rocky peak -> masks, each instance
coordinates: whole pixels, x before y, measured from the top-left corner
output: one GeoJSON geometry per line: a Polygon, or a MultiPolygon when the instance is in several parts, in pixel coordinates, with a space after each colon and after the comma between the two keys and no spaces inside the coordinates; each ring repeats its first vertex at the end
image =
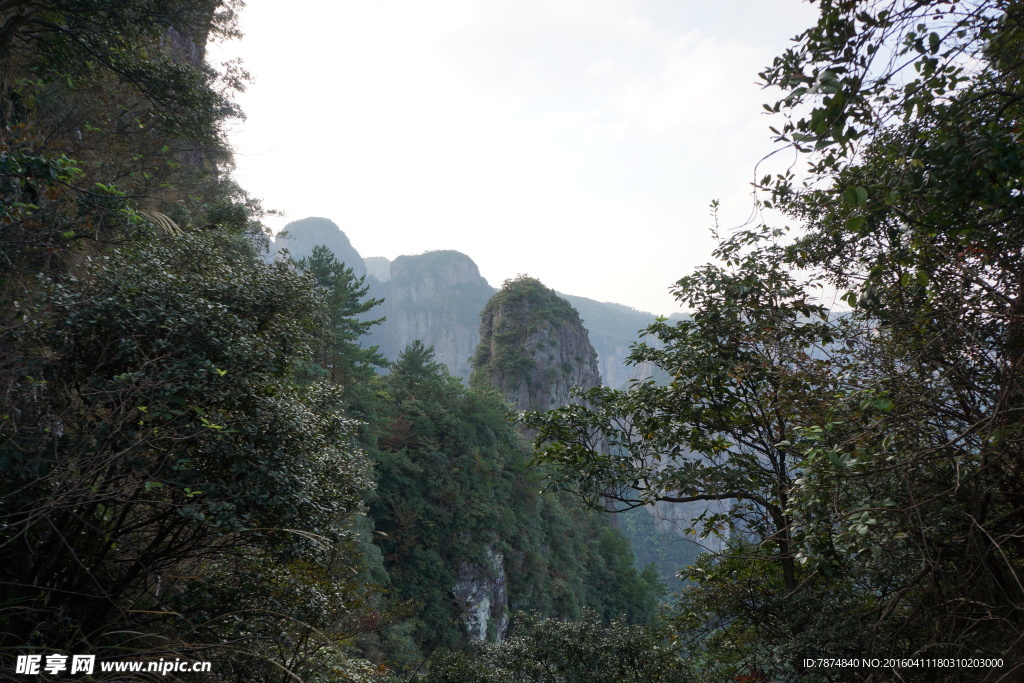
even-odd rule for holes
{"type": "Polygon", "coordinates": [[[505,282],[503,288],[488,301],[481,314],[480,339],[473,361],[472,383],[490,385],[500,389],[518,410],[547,410],[569,403],[573,387],[592,388],[601,385],[596,352],[590,343],[587,331],[574,307],[536,279],[521,275],[505,282]]]}
{"type": "Polygon", "coordinates": [[[470,374],[470,360],[478,341],[479,312],[494,291],[480,274],[477,265],[466,255],[456,251],[445,250],[397,257],[390,265],[387,280],[376,277],[379,282],[370,293],[385,300],[380,312],[387,320],[372,333],[369,342],[379,346],[381,353],[390,358],[397,358],[402,349],[417,339],[434,348],[436,358],[447,366],[452,375],[468,379],[470,374]]]}
{"type": "Polygon", "coordinates": [[[390,264],[390,280],[402,286],[394,294],[405,300],[410,300],[416,303],[437,303],[452,297],[460,285],[489,288],[472,259],[458,251],[448,250],[440,250],[412,256],[407,255],[399,256],[390,264]]]}

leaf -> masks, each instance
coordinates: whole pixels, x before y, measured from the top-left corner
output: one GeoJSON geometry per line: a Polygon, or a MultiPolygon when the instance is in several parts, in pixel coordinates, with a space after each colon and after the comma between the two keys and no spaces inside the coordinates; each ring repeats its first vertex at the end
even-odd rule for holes
{"type": "Polygon", "coordinates": [[[884,412],[890,412],[893,408],[893,403],[890,399],[882,397],[875,397],[870,400],[870,405],[884,412]]]}

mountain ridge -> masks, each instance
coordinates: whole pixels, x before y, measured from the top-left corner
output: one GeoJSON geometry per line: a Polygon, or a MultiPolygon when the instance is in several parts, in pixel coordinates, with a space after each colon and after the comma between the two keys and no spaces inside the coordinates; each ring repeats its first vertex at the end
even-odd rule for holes
{"type": "MultiPolygon", "coordinates": [[[[420,254],[402,255],[392,259],[378,256],[362,257],[348,239],[343,230],[329,219],[310,217],[288,223],[285,237],[278,236],[271,243],[271,257],[287,248],[292,258],[301,258],[317,244],[325,244],[359,276],[365,275],[372,297],[384,299],[384,303],[371,314],[386,319],[371,332],[365,343],[378,346],[385,357],[393,361],[409,343],[417,339],[434,348],[437,359],[448,367],[450,373],[468,382],[471,372],[470,362],[479,342],[480,315],[486,303],[499,289],[488,283],[471,257],[457,250],[430,250],[420,254]]],[[[641,331],[656,319],[656,315],[626,305],[556,292],[578,311],[597,354],[598,370],[605,386],[624,389],[630,381],[653,376],[656,370],[646,364],[631,366],[626,363],[631,344],[639,339],[641,331]]],[[[683,316],[674,313],[670,319],[683,316]]]]}

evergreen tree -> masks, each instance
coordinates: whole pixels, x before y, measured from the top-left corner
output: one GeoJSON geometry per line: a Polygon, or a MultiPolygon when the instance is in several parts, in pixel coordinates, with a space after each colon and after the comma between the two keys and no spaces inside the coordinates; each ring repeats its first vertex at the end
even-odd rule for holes
{"type": "Polygon", "coordinates": [[[392,366],[390,375],[382,380],[389,397],[390,425],[381,440],[377,461],[378,489],[370,504],[395,601],[412,604],[412,638],[420,651],[401,663],[414,667],[434,649],[460,650],[466,646],[465,607],[453,592],[457,584],[471,575],[504,576],[508,604],[500,608],[492,602],[490,638],[515,611],[528,610],[565,619],[579,619],[588,606],[605,619],[624,617],[631,623],[650,621],[661,585],[654,573],[638,573],[626,541],[613,531],[599,513],[582,508],[566,497],[543,492],[542,474],[528,463],[529,453],[515,431],[506,403],[493,390],[468,390],[433,358],[432,350],[417,342],[409,346],[392,366]],[[500,556],[501,570],[492,564],[500,556]]]}

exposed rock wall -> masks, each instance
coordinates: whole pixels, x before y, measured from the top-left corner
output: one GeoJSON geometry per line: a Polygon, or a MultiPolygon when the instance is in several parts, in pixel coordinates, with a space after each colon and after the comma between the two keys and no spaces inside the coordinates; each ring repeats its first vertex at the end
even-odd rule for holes
{"type": "Polygon", "coordinates": [[[388,281],[375,283],[370,294],[384,299],[384,304],[373,312],[378,318],[381,314],[387,319],[372,332],[369,343],[379,346],[380,352],[389,359],[396,359],[406,346],[417,340],[434,348],[435,358],[446,365],[452,375],[466,379],[471,375],[470,359],[479,340],[479,313],[494,291],[481,275],[475,263],[467,256],[455,251],[436,251],[414,256],[398,256],[390,265],[388,281]]]}
{"type": "Polygon", "coordinates": [[[598,367],[605,386],[617,389],[626,389],[633,380],[643,380],[658,375],[659,369],[647,362],[634,365],[628,365],[624,362],[630,353],[630,346],[625,343],[600,345],[595,343],[598,355],[598,367]]]}
{"type": "Polygon", "coordinates": [[[500,642],[505,638],[509,626],[508,593],[508,584],[504,566],[504,556],[493,548],[493,544],[485,549],[486,561],[484,565],[468,562],[460,563],[458,567],[458,581],[453,591],[454,597],[463,608],[463,621],[469,637],[474,640],[500,642]]]}
{"type": "Polygon", "coordinates": [[[367,257],[363,259],[369,276],[375,279],[381,284],[390,280],[390,273],[391,261],[384,257],[367,257]]]}
{"type": "MultiPolygon", "coordinates": [[[[385,303],[368,314],[373,318],[386,317],[386,322],[375,329],[364,343],[379,346],[381,354],[394,361],[408,344],[417,340],[434,347],[435,357],[446,365],[452,375],[468,380],[471,373],[471,359],[478,344],[482,309],[496,290],[487,283],[470,257],[456,251],[435,251],[413,256],[399,256],[393,261],[384,257],[362,258],[339,227],[328,219],[312,217],[294,221],[286,226],[287,235],[278,237],[271,246],[271,256],[286,248],[294,259],[311,254],[313,246],[324,244],[359,276],[367,273],[371,296],[384,299],[385,303]]],[[[625,360],[638,331],[653,322],[655,316],[619,304],[599,302],[583,297],[559,295],[568,300],[579,313],[598,358],[597,374],[612,388],[625,388],[630,380],[651,377],[655,370],[648,365],[626,366],[625,360]]]]}
{"type": "Polygon", "coordinates": [[[486,305],[481,315],[480,342],[474,357],[473,382],[497,387],[518,410],[545,410],[565,405],[571,401],[571,390],[577,386],[586,389],[600,386],[601,381],[596,354],[577,311],[564,299],[535,279],[522,276],[508,282],[486,305]]]}

